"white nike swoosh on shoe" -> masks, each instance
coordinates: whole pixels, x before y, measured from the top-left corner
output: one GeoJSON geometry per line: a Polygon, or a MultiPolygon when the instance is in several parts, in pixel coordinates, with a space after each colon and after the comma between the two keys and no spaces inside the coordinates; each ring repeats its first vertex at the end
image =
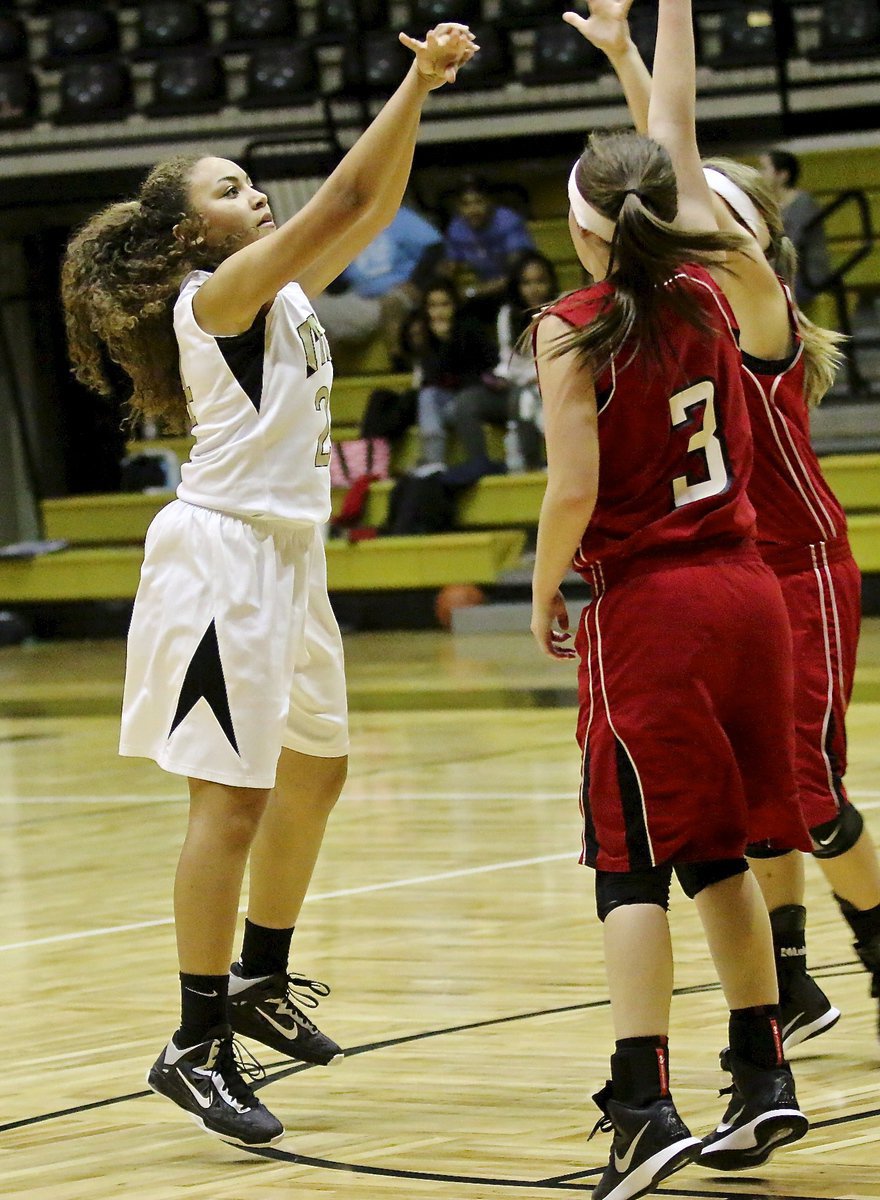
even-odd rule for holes
{"type": "Polygon", "coordinates": [[[187,986],[186,990],[191,993],[194,994],[209,998],[216,998],[219,993],[215,990],[207,992],[201,991],[187,986]]]}
{"type": "Polygon", "coordinates": [[[783,1026],[782,1031],[782,1035],[783,1039],[787,1037],[793,1026],[794,1026],[806,1015],[802,1012],[798,1012],[792,1019],[783,1026]]]}
{"type": "Polygon", "coordinates": [[[194,1097],[201,1108],[205,1110],[209,1109],[213,1102],[210,1098],[206,1099],[194,1086],[178,1067],[177,1073],[184,1084],[194,1097]]]}
{"type": "Polygon", "coordinates": [[[298,1037],[299,1027],[294,1023],[292,1032],[273,1019],[264,1009],[257,1008],[256,1012],[289,1041],[293,1041],[298,1037]]]}
{"type": "Polygon", "coordinates": [[[614,1166],[616,1171],[621,1174],[625,1174],[630,1168],[638,1143],[650,1125],[650,1121],[647,1121],[632,1140],[626,1153],[622,1156],[618,1156],[615,1151],[613,1155],[614,1166]]]}

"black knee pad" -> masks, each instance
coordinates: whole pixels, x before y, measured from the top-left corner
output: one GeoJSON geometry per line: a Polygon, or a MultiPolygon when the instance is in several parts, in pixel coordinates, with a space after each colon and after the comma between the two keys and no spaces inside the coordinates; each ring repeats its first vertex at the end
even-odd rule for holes
{"type": "Polygon", "coordinates": [[[765,859],[771,859],[784,856],[794,852],[791,848],[783,849],[778,849],[771,847],[767,842],[750,843],[746,848],[746,854],[748,858],[765,859]]]}
{"type": "Polygon", "coordinates": [[[690,899],[694,899],[699,893],[707,887],[748,871],[748,862],[743,858],[716,860],[706,862],[681,864],[675,867],[676,875],[683,890],[690,899]]]}
{"type": "Polygon", "coordinates": [[[809,830],[813,845],[813,855],[818,859],[830,859],[838,857],[851,849],[859,839],[864,827],[864,821],[859,811],[850,803],[845,803],[833,820],[814,827],[809,830]]]}
{"type": "Polygon", "coordinates": [[[644,904],[656,904],[664,910],[668,910],[671,879],[671,867],[661,866],[627,873],[597,870],[595,887],[597,916],[603,922],[612,910],[623,905],[644,904]]]}

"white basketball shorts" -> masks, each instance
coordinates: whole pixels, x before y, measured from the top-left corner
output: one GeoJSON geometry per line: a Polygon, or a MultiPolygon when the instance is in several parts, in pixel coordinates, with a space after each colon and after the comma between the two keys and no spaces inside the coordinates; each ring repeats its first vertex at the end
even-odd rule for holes
{"type": "Polygon", "coordinates": [[[158,513],[147,533],[144,560],[129,633],[120,743],[121,755],[151,758],[171,773],[237,786],[272,788],[282,746],[318,757],[339,757],[349,752],[343,650],[339,630],[327,596],[326,561],[319,529],[253,523],[177,500],[158,513]]]}

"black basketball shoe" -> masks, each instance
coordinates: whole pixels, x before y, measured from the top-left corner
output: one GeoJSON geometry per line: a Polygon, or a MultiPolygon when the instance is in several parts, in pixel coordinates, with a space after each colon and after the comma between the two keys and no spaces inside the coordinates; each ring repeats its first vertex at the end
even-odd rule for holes
{"type": "Polygon", "coordinates": [[[783,1051],[787,1055],[789,1051],[803,1042],[824,1033],[834,1026],[842,1014],[831,1002],[813,978],[806,972],[793,972],[785,978],[780,977],[780,1023],[783,1051]]]}
{"type": "Polygon", "coordinates": [[[249,1055],[250,1062],[245,1061],[242,1048],[235,1044],[228,1026],[218,1026],[205,1041],[192,1047],[180,1049],[171,1040],[148,1072],[147,1081],[153,1091],[171,1100],[189,1114],[205,1131],[232,1143],[244,1146],[269,1146],[280,1140],[284,1133],[283,1125],[256,1097],[247,1081],[264,1077],[264,1069],[249,1055]]]}
{"type": "Polygon", "coordinates": [[[330,994],[328,985],[299,975],[280,972],[252,979],[241,977],[239,963],[234,963],[230,970],[228,1009],[231,1026],[235,1033],[254,1039],[286,1056],[317,1065],[329,1065],[344,1056],[341,1048],[312,1022],[294,1001],[294,996],[304,1007],[315,1008],[319,1002],[318,998],[330,994]]]}
{"type": "Polygon", "coordinates": [[[727,1050],[722,1057],[722,1066],[733,1075],[733,1085],[720,1093],[732,1095],[727,1110],[715,1131],[703,1139],[703,1146],[697,1161],[698,1165],[724,1172],[748,1170],[764,1163],[776,1149],[800,1139],[807,1133],[809,1122],[798,1106],[792,1073],[787,1064],[771,1068],[760,1068],[736,1057],[727,1050]]]}
{"type": "Polygon", "coordinates": [[[682,1168],[700,1153],[701,1141],[692,1135],[682,1121],[671,1098],[663,1098],[641,1108],[630,1107],[611,1098],[611,1083],[592,1097],[603,1113],[590,1136],[600,1129],[614,1134],[609,1163],[592,1194],[592,1200],[631,1200],[652,1190],[658,1182],[682,1168]]]}

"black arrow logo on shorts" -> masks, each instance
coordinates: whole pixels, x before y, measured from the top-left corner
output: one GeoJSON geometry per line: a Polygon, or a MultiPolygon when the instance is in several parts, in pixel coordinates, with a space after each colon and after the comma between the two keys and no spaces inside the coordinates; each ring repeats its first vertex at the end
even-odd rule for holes
{"type": "Polygon", "coordinates": [[[176,712],[169,733],[169,738],[200,699],[204,698],[236,754],[240,756],[232,722],[215,624],[212,620],[194,653],[183,680],[176,712]]]}

